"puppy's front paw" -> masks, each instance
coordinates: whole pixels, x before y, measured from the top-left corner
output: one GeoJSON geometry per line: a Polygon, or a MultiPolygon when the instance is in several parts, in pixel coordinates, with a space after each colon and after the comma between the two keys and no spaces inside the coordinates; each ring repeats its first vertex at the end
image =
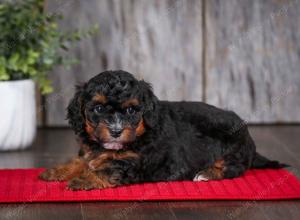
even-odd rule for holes
{"type": "Polygon", "coordinates": [[[82,178],[78,177],[80,178],[75,178],[69,181],[67,187],[67,189],[74,190],[72,191],[81,190],[91,190],[96,188],[92,182],[91,182],[87,179],[82,178]]]}
{"type": "Polygon", "coordinates": [[[57,169],[55,168],[50,168],[52,169],[48,169],[39,174],[39,176],[38,177],[43,180],[48,181],[64,181],[65,179],[65,175],[57,169]]]}

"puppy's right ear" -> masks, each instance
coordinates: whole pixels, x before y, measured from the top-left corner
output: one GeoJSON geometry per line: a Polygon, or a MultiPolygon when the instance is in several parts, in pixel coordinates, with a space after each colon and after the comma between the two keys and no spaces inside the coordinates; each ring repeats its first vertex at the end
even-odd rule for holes
{"type": "Polygon", "coordinates": [[[140,90],[142,94],[142,98],[144,106],[143,118],[146,125],[151,128],[155,127],[157,125],[158,117],[158,99],[153,93],[151,85],[143,80],[139,81],[140,90]]]}
{"type": "Polygon", "coordinates": [[[76,86],[75,93],[74,97],[71,100],[67,108],[67,118],[70,125],[75,132],[75,134],[82,134],[85,130],[85,117],[83,107],[83,94],[84,86],[86,85],[79,85],[81,86],[76,86]]]}

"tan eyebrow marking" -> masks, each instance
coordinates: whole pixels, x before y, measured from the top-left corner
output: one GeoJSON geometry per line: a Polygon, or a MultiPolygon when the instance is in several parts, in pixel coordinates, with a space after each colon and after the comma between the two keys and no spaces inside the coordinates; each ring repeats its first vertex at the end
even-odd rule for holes
{"type": "Polygon", "coordinates": [[[108,101],[107,100],[106,96],[100,94],[96,94],[93,98],[92,100],[98,102],[102,104],[104,104],[108,101]]]}
{"type": "Polygon", "coordinates": [[[124,108],[134,105],[139,105],[139,101],[138,100],[134,98],[135,99],[130,99],[122,103],[122,108],[124,108]]]}

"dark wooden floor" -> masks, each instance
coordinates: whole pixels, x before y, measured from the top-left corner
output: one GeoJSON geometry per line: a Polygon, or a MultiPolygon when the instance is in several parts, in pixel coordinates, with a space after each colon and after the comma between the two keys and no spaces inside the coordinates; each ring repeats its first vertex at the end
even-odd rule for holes
{"type": "MultiPolygon", "coordinates": [[[[32,220],[37,219],[53,219],[57,220],[61,219],[65,220],[70,219],[179,219],[268,219],[272,220],[281,219],[300,219],[300,201],[274,201],[262,202],[220,201],[209,201],[181,202],[101,202],[79,203],[58,203],[14,204],[0,205],[0,219],[28,219],[32,220]]],[[[76,154],[78,149],[72,131],[65,129],[45,129],[39,130],[37,139],[32,148],[26,151],[14,152],[0,153],[0,168],[19,168],[42,167],[50,167],[57,163],[62,162],[76,154]]],[[[299,175],[300,163],[300,126],[252,126],[250,130],[257,144],[258,151],[265,155],[273,159],[277,159],[293,166],[293,172],[299,175]]]]}

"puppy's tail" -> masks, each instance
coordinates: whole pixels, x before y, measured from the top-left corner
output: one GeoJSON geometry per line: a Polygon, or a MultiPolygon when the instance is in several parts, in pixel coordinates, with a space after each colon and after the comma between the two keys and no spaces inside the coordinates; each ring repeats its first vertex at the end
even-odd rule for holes
{"type": "Polygon", "coordinates": [[[261,169],[268,168],[278,169],[280,168],[289,167],[289,165],[283,163],[277,162],[279,161],[270,160],[261,155],[256,152],[254,158],[252,162],[251,168],[261,169]]]}

